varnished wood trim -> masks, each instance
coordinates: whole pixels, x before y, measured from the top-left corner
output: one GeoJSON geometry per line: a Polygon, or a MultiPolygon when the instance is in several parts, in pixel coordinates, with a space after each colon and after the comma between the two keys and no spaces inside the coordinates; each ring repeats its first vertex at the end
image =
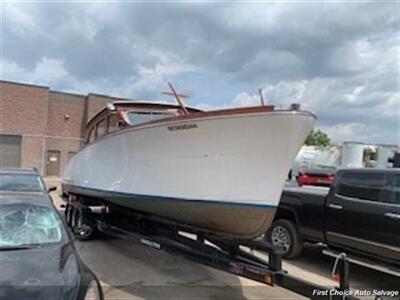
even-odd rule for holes
{"type": "Polygon", "coordinates": [[[222,116],[238,115],[243,114],[251,114],[256,113],[269,112],[274,111],[274,106],[259,106],[255,107],[246,107],[236,108],[224,109],[209,111],[196,112],[186,115],[182,115],[171,117],[159,119],[152,121],[147,122],[132,126],[129,126],[130,128],[135,127],[139,127],[145,125],[161,123],[165,122],[178,121],[182,121],[196,119],[211,117],[222,116]]]}
{"type": "MultiPolygon", "coordinates": [[[[211,117],[222,117],[234,115],[253,114],[259,113],[270,112],[274,111],[274,106],[270,105],[271,106],[266,106],[246,107],[223,109],[210,111],[203,111],[193,112],[187,115],[181,115],[165,118],[155,120],[147,122],[142,123],[137,125],[128,125],[123,127],[119,130],[115,131],[111,133],[107,133],[101,137],[95,140],[97,141],[110,134],[114,134],[120,131],[133,128],[138,128],[149,125],[156,125],[160,123],[180,121],[187,121],[206,118],[211,117]]],[[[106,115],[106,110],[103,110],[88,123],[87,130],[93,127],[97,127],[93,124],[95,124],[106,115]]],[[[121,113],[121,111],[117,107],[117,112],[121,113]]]]}

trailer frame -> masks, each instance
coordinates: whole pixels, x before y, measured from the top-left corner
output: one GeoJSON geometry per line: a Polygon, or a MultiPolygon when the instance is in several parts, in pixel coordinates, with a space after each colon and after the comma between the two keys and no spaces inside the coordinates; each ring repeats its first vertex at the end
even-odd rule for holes
{"type": "Polygon", "coordinates": [[[271,244],[263,240],[228,240],[186,225],[173,222],[162,222],[157,217],[130,210],[105,202],[99,207],[95,208],[88,206],[77,197],[72,202],[70,197],[64,206],[67,224],[77,238],[82,240],[91,239],[98,232],[120,238],[132,240],[142,244],[159,250],[163,250],[181,255],[189,259],[214,268],[272,286],[279,286],[306,297],[314,299],[354,300],[359,299],[351,295],[350,289],[349,262],[346,255],[338,257],[335,266],[335,276],[340,285],[336,287],[326,287],[291,275],[286,271],[282,269],[282,252],[271,244]],[[255,255],[252,251],[260,251],[267,254],[267,260],[255,255]]]}

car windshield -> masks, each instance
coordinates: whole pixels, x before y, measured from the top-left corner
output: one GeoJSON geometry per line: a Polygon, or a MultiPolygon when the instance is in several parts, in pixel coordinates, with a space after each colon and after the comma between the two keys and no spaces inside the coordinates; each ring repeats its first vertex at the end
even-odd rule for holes
{"type": "Polygon", "coordinates": [[[45,190],[39,176],[35,174],[0,174],[0,191],[20,191],[39,192],[45,190]]]}
{"type": "Polygon", "coordinates": [[[37,245],[41,246],[52,243],[57,243],[63,240],[64,235],[61,222],[57,214],[51,209],[47,207],[37,205],[25,204],[7,204],[0,206],[0,248],[27,246],[37,245]]]}

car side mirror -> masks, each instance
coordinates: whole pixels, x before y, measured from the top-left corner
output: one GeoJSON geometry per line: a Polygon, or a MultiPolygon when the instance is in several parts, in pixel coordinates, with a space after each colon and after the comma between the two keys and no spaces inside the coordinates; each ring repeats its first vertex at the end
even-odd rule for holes
{"type": "Polygon", "coordinates": [[[53,187],[49,187],[47,191],[50,192],[58,190],[57,189],[57,187],[55,186],[51,186],[53,187]]]}

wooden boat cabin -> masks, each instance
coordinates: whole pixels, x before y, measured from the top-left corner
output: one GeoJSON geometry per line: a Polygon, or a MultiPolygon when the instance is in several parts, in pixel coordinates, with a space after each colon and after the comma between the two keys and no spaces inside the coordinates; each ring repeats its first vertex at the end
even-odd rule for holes
{"type": "MultiPolygon", "coordinates": [[[[85,144],[91,143],[107,134],[114,132],[127,127],[142,125],[151,122],[161,119],[178,117],[184,115],[181,106],[173,104],[152,102],[117,101],[108,105],[91,119],[86,126],[85,131],[85,144]]],[[[185,107],[189,113],[198,112],[202,112],[201,110],[189,107],[185,107]]]]}

